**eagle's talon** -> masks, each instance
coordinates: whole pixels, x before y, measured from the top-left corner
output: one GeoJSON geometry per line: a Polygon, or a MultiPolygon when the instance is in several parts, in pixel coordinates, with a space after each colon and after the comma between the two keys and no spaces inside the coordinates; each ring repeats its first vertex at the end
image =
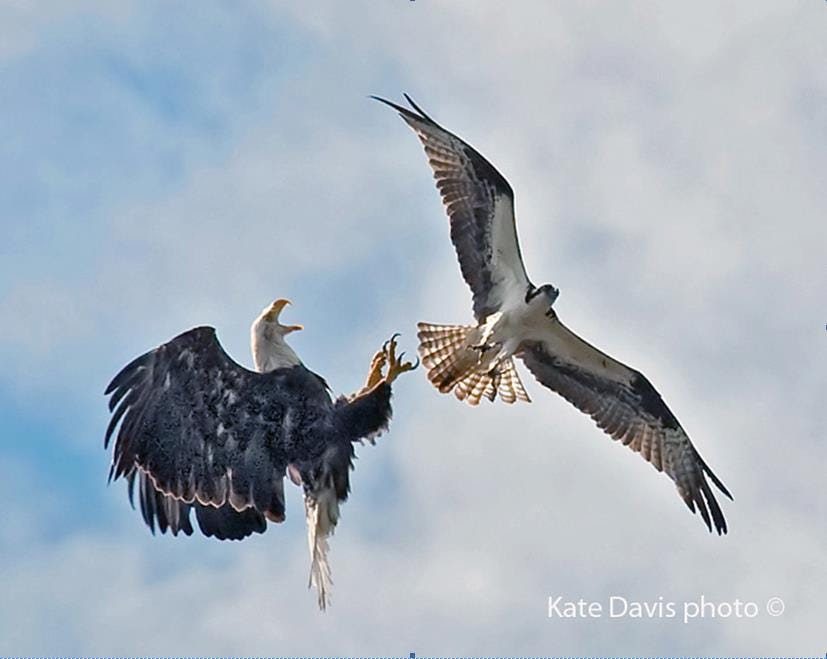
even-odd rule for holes
{"type": "Polygon", "coordinates": [[[406,352],[396,355],[396,349],[397,345],[396,340],[400,335],[396,332],[388,342],[386,351],[388,368],[387,374],[385,375],[384,382],[390,384],[401,374],[412,370],[417,367],[419,363],[418,357],[416,363],[402,361],[406,352]]]}
{"type": "Polygon", "coordinates": [[[383,347],[389,365],[397,362],[396,349],[396,340],[399,335],[398,333],[395,333],[383,347]]]}
{"type": "Polygon", "coordinates": [[[369,373],[372,375],[378,371],[381,372],[381,370],[384,366],[387,359],[386,355],[383,351],[379,351],[374,354],[369,369],[369,373]]]}
{"type": "Polygon", "coordinates": [[[396,339],[401,336],[399,332],[395,333],[383,344],[382,351],[386,353],[389,348],[389,346],[393,347],[396,343],[396,339]]]}
{"type": "Polygon", "coordinates": [[[404,352],[398,355],[396,353],[398,333],[394,333],[383,345],[381,350],[376,353],[372,359],[367,379],[364,386],[356,393],[351,396],[351,400],[368,393],[384,382],[390,384],[402,373],[415,369],[419,364],[418,357],[415,364],[403,361],[404,352]],[[387,364],[387,373],[382,373],[387,364]]]}

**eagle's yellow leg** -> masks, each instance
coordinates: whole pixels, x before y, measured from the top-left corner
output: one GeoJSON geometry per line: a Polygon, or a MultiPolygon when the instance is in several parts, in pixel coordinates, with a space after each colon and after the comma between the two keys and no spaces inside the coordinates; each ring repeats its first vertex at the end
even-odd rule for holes
{"type": "Polygon", "coordinates": [[[379,384],[383,378],[382,370],[387,362],[387,355],[384,348],[375,354],[371,361],[367,378],[364,385],[361,389],[350,396],[350,400],[357,398],[369,392],[379,384]]]}

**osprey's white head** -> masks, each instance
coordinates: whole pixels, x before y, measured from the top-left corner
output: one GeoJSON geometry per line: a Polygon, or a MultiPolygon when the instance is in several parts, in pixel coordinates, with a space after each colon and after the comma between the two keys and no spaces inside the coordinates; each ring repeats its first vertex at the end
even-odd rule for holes
{"type": "Polygon", "coordinates": [[[282,325],[279,321],[279,316],[286,305],[290,304],[289,300],[283,299],[278,299],[265,308],[251,326],[251,345],[255,367],[257,371],[262,372],[299,365],[301,362],[296,353],[286,343],[283,337],[292,332],[303,329],[302,325],[282,325]]]}
{"type": "Polygon", "coordinates": [[[539,287],[530,286],[526,293],[525,299],[525,303],[531,308],[549,315],[553,314],[552,307],[559,294],[559,289],[550,284],[545,284],[539,287]]]}

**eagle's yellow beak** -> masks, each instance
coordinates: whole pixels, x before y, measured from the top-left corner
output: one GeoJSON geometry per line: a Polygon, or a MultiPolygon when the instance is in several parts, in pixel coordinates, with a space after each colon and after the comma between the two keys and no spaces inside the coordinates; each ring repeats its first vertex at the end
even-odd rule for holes
{"type": "MultiPolygon", "coordinates": [[[[281,297],[272,303],[266,315],[266,319],[278,321],[280,314],[287,305],[291,304],[290,300],[281,297]]],[[[303,325],[289,325],[287,326],[282,326],[286,333],[303,329],[303,325]]]]}
{"type": "Polygon", "coordinates": [[[271,304],[270,312],[276,320],[284,307],[292,303],[287,299],[282,298],[278,299],[271,304]]]}

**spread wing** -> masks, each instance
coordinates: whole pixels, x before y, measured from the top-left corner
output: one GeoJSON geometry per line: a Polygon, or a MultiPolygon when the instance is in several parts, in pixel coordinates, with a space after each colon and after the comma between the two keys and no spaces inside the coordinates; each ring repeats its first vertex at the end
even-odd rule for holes
{"type": "Polygon", "coordinates": [[[312,445],[314,422],[329,413],[333,406],[323,380],[302,366],[261,373],[253,372],[234,362],[221,348],[213,328],[203,327],[190,330],[129,363],[105,389],[113,414],[105,435],[105,447],[115,438],[110,478],[127,477],[132,485],[138,473],[141,507],[148,525],[154,521],[163,532],[166,526],[186,532],[190,507],[194,507],[203,532],[231,538],[264,528],[264,519],[281,522],[284,518],[283,478],[292,447],[299,441],[312,445]]]}
{"type": "Polygon", "coordinates": [[[554,313],[539,340],[523,342],[520,357],[539,382],[559,394],[593,419],[607,434],[638,452],[659,471],[663,471],[676,483],[679,494],[692,512],[697,510],[711,531],[710,517],[718,534],[726,533],[727,527],[722,511],[708,482],[707,476],[726,497],[732,498],[727,489],[706,464],[673,414],[645,376],[608,356],[581,339],[562,324],[554,313]]]}
{"type": "Polygon", "coordinates": [[[204,535],[222,540],[240,540],[254,533],[263,533],[267,526],[267,520],[261,512],[254,508],[237,511],[228,503],[218,508],[210,505],[202,505],[196,500],[191,504],[164,494],[155,488],[149,475],[136,467],[127,475],[129,499],[134,508],[134,489],[137,481],[139,503],[144,520],[154,535],[156,527],[163,534],[168,530],[176,536],[180,533],[192,536],[193,530],[190,514],[194,508],[198,525],[204,535]]]}
{"type": "Polygon", "coordinates": [[[505,299],[517,296],[522,300],[531,285],[522,260],[515,224],[513,191],[506,179],[480,154],[460,138],[444,129],[424,113],[406,94],[413,111],[378,97],[373,98],[395,109],[414,130],[423,144],[450,221],[451,237],[455,247],[463,276],[472,290],[474,312],[478,321],[501,308],[505,299]]]}

